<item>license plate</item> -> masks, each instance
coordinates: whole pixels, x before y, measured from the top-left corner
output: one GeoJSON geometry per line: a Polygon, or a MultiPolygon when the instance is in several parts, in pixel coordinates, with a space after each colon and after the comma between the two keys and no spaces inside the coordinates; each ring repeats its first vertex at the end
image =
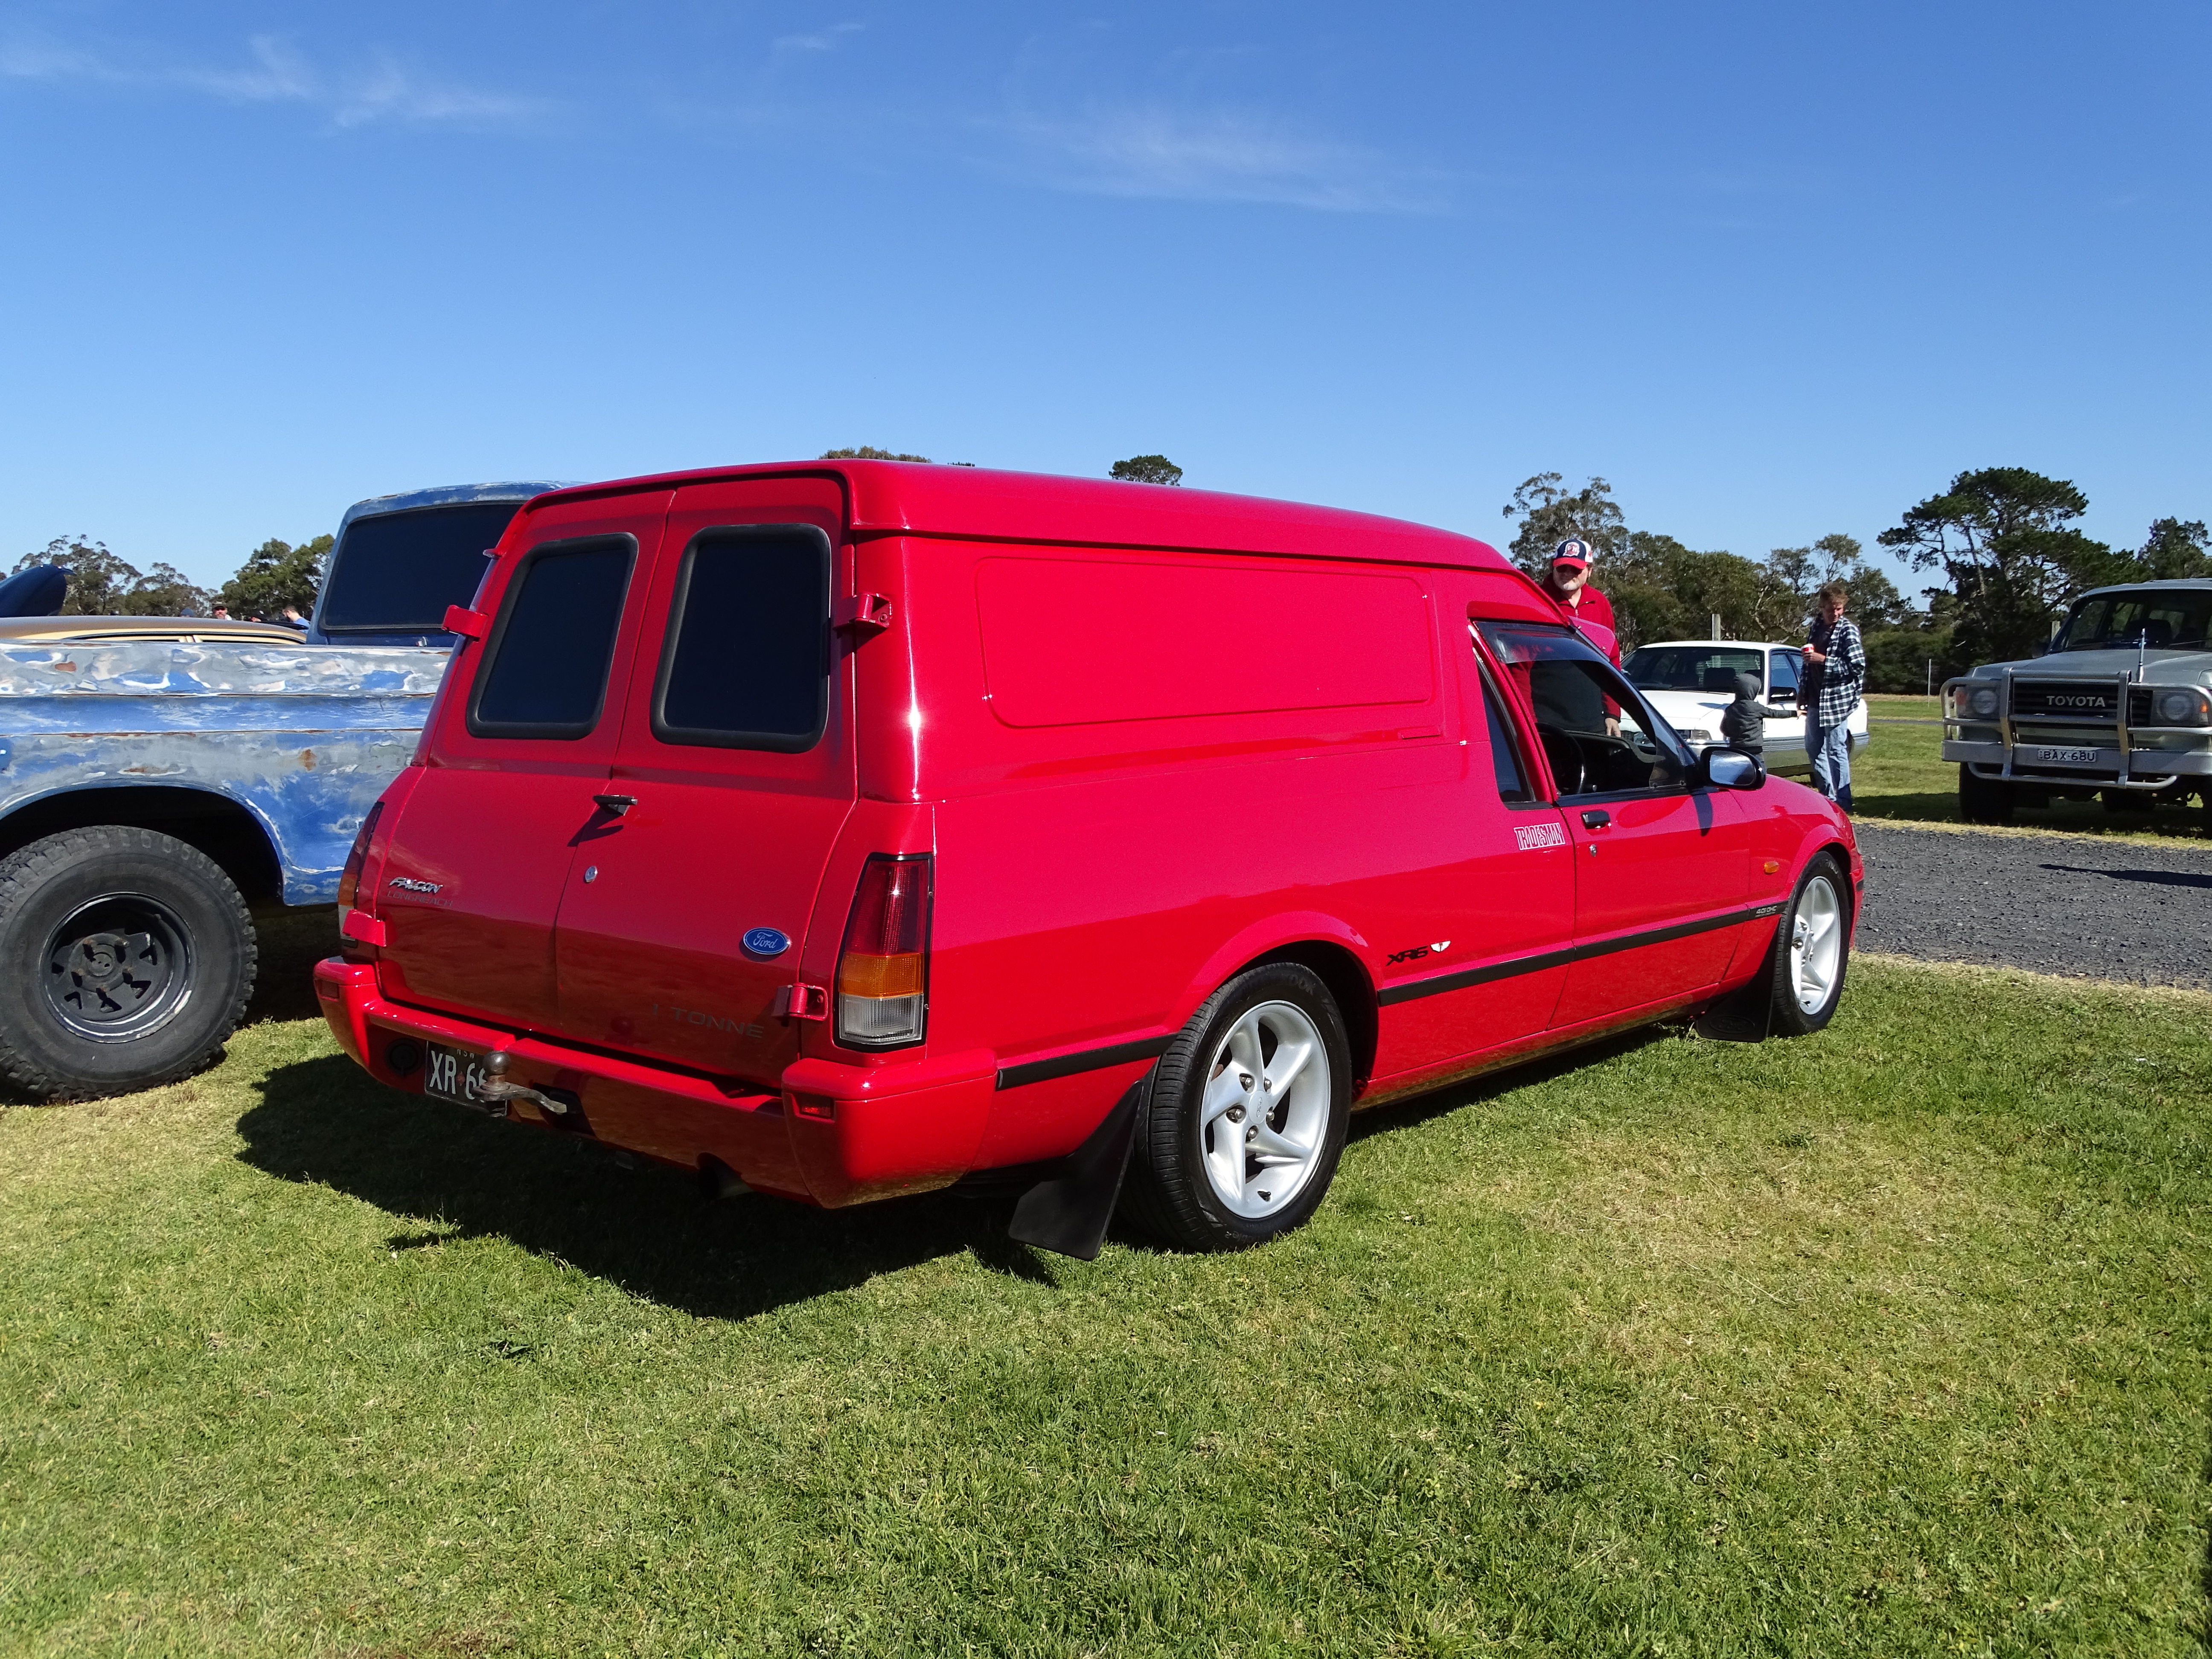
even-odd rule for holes
{"type": "Polygon", "coordinates": [[[430,1043],[426,1045],[424,1092],[431,1097],[468,1105],[483,1105],[476,1087],[490,1078],[483,1054],[430,1043]]]}
{"type": "Polygon", "coordinates": [[[2098,757],[2098,750],[2093,748],[2042,747],[2034,751],[2038,763],[2064,765],[2094,765],[2098,757]]]}

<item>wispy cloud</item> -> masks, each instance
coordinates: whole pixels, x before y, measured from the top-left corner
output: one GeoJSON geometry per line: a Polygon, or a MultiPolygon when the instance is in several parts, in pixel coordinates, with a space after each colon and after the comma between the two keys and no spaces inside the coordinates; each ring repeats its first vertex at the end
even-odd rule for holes
{"type": "Polygon", "coordinates": [[[835,25],[825,30],[780,36],[772,42],[772,49],[778,52],[828,52],[835,49],[852,35],[862,31],[866,25],[857,21],[848,21],[835,25]]]}
{"type": "Polygon", "coordinates": [[[1449,176],[1440,171],[1407,167],[1377,151],[1304,133],[1280,119],[1231,112],[1193,116],[1159,106],[1093,109],[1073,119],[1018,119],[1008,127],[1042,182],[1064,189],[1123,197],[1269,203],[1336,212],[1433,213],[1447,210],[1449,176]]]}
{"type": "Polygon", "coordinates": [[[103,53],[27,37],[0,42],[0,77],[54,82],[80,82],[123,88],[174,88],[239,104],[292,104],[318,111],[337,127],[348,128],[378,123],[495,125],[517,124],[547,113],[553,106],[545,100],[489,91],[422,73],[382,52],[349,71],[322,72],[301,52],[277,36],[262,35],[249,40],[245,60],[228,66],[186,60],[144,49],[103,53]]]}

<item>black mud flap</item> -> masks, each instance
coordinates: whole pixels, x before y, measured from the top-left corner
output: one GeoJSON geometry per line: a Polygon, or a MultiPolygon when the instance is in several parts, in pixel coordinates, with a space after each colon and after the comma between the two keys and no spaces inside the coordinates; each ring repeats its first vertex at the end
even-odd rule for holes
{"type": "Polygon", "coordinates": [[[1701,1040],[1751,1043],[1765,1042],[1771,1034],[1772,1011],[1771,955],[1765,959],[1770,968],[1755,977],[1752,983],[1724,996],[1706,1008],[1692,1024],[1692,1029],[1701,1040]]]}
{"type": "Polygon", "coordinates": [[[1010,1239],[1081,1261],[1097,1259],[1115,1208],[1133,1146],[1139,1111],[1149,1091],[1150,1072],[1128,1089],[1080,1147],[1051,1167],[1052,1174],[1023,1193],[1007,1229],[1010,1239]]]}

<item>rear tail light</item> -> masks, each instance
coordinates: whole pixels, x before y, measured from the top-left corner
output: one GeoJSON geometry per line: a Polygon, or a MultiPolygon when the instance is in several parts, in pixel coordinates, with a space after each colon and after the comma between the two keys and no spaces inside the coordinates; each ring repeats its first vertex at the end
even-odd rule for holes
{"type": "Polygon", "coordinates": [[[843,938],[836,974],[836,1040],[842,1046],[875,1050],[916,1046],[924,1041],[927,1024],[928,950],[933,900],[933,862],[929,854],[872,854],[864,869],[843,938]]]}
{"type": "Polygon", "coordinates": [[[348,914],[356,904],[360,878],[371,841],[383,810],[384,802],[380,799],[373,804],[362,823],[350,849],[341,875],[337,896],[342,935],[348,914]]]}

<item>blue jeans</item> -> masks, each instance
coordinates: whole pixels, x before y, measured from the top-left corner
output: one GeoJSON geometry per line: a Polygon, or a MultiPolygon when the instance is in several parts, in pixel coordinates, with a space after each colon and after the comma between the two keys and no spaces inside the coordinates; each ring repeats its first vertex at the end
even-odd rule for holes
{"type": "Polygon", "coordinates": [[[1806,730],[1806,748],[1811,764],[1813,783],[1821,794],[1850,811],[1852,806],[1850,758],[1850,736],[1847,725],[1820,726],[1817,714],[1808,716],[1806,730]]]}

